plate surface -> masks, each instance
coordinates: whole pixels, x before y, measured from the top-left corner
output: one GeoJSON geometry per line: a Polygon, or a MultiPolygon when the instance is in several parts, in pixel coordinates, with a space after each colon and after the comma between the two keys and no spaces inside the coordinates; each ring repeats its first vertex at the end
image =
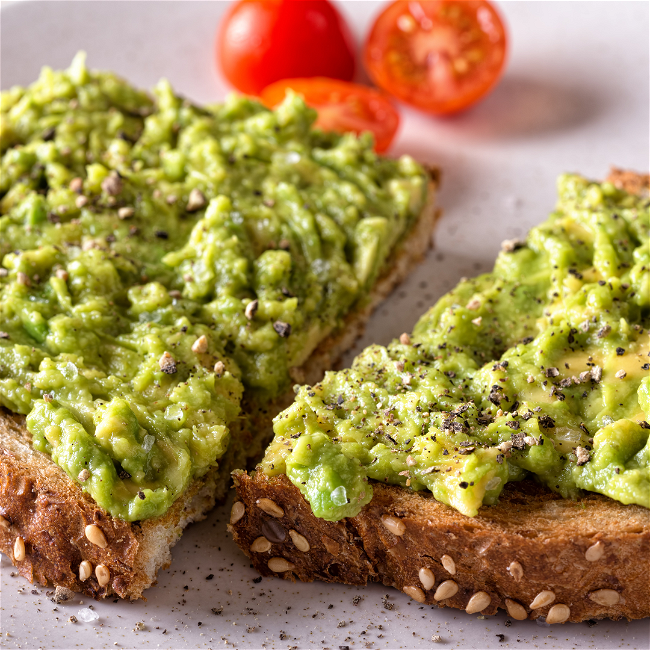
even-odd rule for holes
{"type": "MultiPolygon", "coordinates": [[[[612,164],[641,171],[649,169],[649,117],[648,2],[504,2],[500,6],[510,28],[512,47],[509,67],[499,87],[482,103],[464,115],[438,120],[404,108],[402,129],[391,153],[407,153],[444,169],[440,201],[445,213],[436,233],[436,249],[376,313],[357,349],[370,342],[383,343],[411,328],[421,313],[462,277],[489,270],[503,239],[517,237],[545,218],[555,203],[555,176],[564,171],[575,171],[601,179],[612,164]]],[[[111,647],[132,648],[431,648],[648,648],[650,641],[648,621],[546,626],[527,621],[509,623],[504,615],[483,618],[452,610],[424,607],[396,591],[375,584],[363,589],[317,583],[300,585],[258,576],[224,531],[229,507],[217,508],[207,520],[190,528],[175,548],[172,569],[161,572],[158,585],[147,592],[147,603],[75,601],[55,607],[43,589],[15,576],[8,559],[2,557],[0,620],[3,647],[43,648],[111,647]],[[100,618],[92,622],[67,623],[68,617],[91,604],[100,618]],[[381,599],[387,592],[393,609],[385,609],[381,599]],[[434,633],[443,639],[439,647],[430,642],[434,633]],[[223,606],[220,616],[210,611],[223,606]]],[[[36,2],[2,3],[0,81],[3,89],[35,80],[41,66],[66,67],[77,50],[86,50],[90,67],[112,69],[139,86],[150,87],[164,75],[178,91],[199,102],[216,102],[228,92],[213,62],[213,34],[226,2],[179,2],[36,2]]],[[[368,1],[339,3],[360,42],[381,3],[368,1]]]]}

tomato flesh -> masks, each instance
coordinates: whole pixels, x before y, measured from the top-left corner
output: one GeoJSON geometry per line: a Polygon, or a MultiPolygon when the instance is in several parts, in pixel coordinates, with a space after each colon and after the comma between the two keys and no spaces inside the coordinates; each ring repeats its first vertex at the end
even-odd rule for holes
{"type": "Polygon", "coordinates": [[[230,7],[220,26],[216,42],[217,58],[225,77],[232,85],[243,93],[259,95],[263,88],[279,79],[301,77],[324,76],[345,80],[352,79],[355,69],[353,41],[349,29],[333,4],[327,0],[239,0],[230,7]]]}
{"type": "Polygon", "coordinates": [[[507,34],[502,20],[493,5],[486,0],[424,0],[417,2],[398,0],[387,7],[375,21],[364,47],[364,62],[370,76],[378,86],[403,101],[434,114],[452,113],[466,108],[484,96],[500,78],[505,64],[507,51],[507,34]]]}
{"type": "Polygon", "coordinates": [[[374,89],[359,85],[326,78],[284,79],[271,85],[262,91],[261,98],[268,107],[274,107],[284,99],[289,88],[303,96],[307,104],[316,109],[319,115],[315,125],[326,131],[353,132],[358,134],[367,131],[373,132],[375,140],[375,151],[384,152],[391,144],[399,125],[399,115],[388,97],[381,92],[374,89]]]}

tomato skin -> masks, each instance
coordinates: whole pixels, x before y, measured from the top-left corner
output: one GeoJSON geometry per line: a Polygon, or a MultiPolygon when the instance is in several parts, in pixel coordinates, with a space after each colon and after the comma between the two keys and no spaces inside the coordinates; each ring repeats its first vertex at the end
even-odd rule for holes
{"type": "Polygon", "coordinates": [[[318,118],[314,125],[326,131],[350,131],[358,134],[367,131],[373,132],[375,140],[375,149],[379,154],[389,147],[398,129],[400,120],[398,112],[385,94],[377,89],[332,79],[318,77],[281,80],[265,88],[261,95],[262,102],[272,108],[282,102],[288,89],[292,89],[303,96],[307,104],[318,111],[318,118]]]}
{"type": "Polygon", "coordinates": [[[364,64],[369,75],[375,83],[396,98],[432,114],[443,115],[466,109],[484,96],[495,86],[505,67],[508,45],[508,38],[503,21],[493,4],[487,0],[423,0],[419,2],[398,0],[385,8],[375,21],[364,46],[364,64]]]}
{"type": "Polygon", "coordinates": [[[355,60],[353,38],[341,15],[329,0],[240,0],[231,5],[220,25],[217,37],[216,49],[217,59],[226,78],[232,85],[243,93],[257,95],[268,85],[280,79],[300,77],[324,76],[345,80],[352,80],[355,70],[355,60]]]}

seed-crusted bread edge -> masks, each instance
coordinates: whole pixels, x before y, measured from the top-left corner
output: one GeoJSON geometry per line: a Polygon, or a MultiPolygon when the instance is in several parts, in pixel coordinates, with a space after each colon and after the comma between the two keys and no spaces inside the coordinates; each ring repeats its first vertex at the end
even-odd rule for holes
{"type": "MultiPolygon", "coordinates": [[[[155,583],[158,570],[167,568],[171,561],[171,548],[180,538],[185,527],[193,522],[202,520],[216,503],[225,499],[230,482],[230,472],[258,458],[272,434],[271,421],[274,415],[291,402],[292,391],[270,404],[262,405],[245,402],[246,417],[230,430],[240,443],[232,446],[217,466],[192,484],[162,517],[131,523],[114,518],[101,508],[47,456],[33,449],[22,417],[13,415],[0,408],[0,551],[10,558],[22,576],[43,585],[62,586],[98,599],[113,596],[134,600],[143,597],[143,591],[155,583]],[[99,527],[107,543],[105,548],[93,544],[85,534],[88,525],[99,527]],[[90,562],[91,575],[83,580],[79,579],[81,562],[90,562]]],[[[427,203],[413,226],[395,250],[364,304],[351,312],[344,320],[343,326],[323,340],[300,368],[292,369],[296,377],[316,382],[360,336],[372,311],[417,265],[432,245],[432,232],[439,214],[434,205],[439,179],[439,170],[430,167],[427,203]]]]}
{"type": "Polygon", "coordinates": [[[238,499],[233,506],[229,530],[262,576],[276,575],[291,580],[337,582],[360,585],[375,581],[401,590],[418,602],[491,615],[504,608],[515,619],[546,617],[548,622],[581,621],[594,618],[635,619],[650,616],[650,511],[640,506],[627,506],[601,495],[589,494],[578,501],[567,500],[531,481],[507,485],[498,505],[482,508],[474,519],[436,501],[431,495],[373,482],[373,500],[355,517],[332,523],[314,516],[308,503],[285,475],[270,477],[259,471],[252,474],[234,473],[238,499]]]}
{"type": "MultiPolygon", "coordinates": [[[[483,507],[476,518],[468,518],[426,494],[373,482],[373,499],[357,517],[333,523],[315,517],[299,490],[283,475],[270,478],[259,471],[251,474],[235,472],[237,496],[228,530],[262,576],[277,575],[290,580],[338,582],[362,585],[374,580],[398,588],[419,602],[464,609],[470,613],[495,614],[500,607],[516,620],[544,616],[549,623],[577,622],[592,619],[636,619],[650,616],[650,510],[639,506],[625,505],[599,494],[587,494],[578,502],[567,500],[530,481],[507,485],[497,506],[483,507]],[[272,542],[270,549],[262,542],[250,547],[260,536],[272,542]]],[[[613,168],[607,179],[620,189],[648,197],[650,176],[613,168]]]]}

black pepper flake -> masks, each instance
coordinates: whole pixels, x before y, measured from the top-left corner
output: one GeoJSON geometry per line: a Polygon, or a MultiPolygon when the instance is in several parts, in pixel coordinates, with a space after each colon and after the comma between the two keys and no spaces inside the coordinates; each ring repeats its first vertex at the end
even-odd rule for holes
{"type": "Polygon", "coordinates": [[[273,328],[276,332],[281,338],[286,338],[290,335],[292,330],[291,325],[285,322],[277,320],[273,324],[273,328]]]}
{"type": "Polygon", "coordinates": [[[621,347],[617,347],[616,350],[617,357],[618,356],[623,356],[625,353],[625,349],[621,347]]]}
{"type": "Polygon", "coordinates": [[[558,368],[554,367],[550,367],[545,370],[545,376],[549,378],[556,377],[560,374],[558,368]]]}
{"type": "Polygon", "coordinates": [[[520,424],[518,421],[514,420],[510,420],[505,423],[510,429],[516,430],[520,428],[520,424]]]}
{"type": "Polygon", "coordinates": [[[547,415],[541,415],[538,417],[538,421],[541,426],[547,429],[551,429],[555,427],[555,422],[553,418],[547,415]]]}
{"type": "Polygon", "coordinates": [[[262,581],[262,577],[260,576],[257,577],[252,580],[252,581],[254,584],[258,584],[262,581]]]}
{"type": "Polygon", "coordinates": [[[169,239],[169,235],[166,231],[160,230],[156,230],[154,233],[156,237],[160,239],[167,240],[169,239]]]}
{"type": "Polygon", "coordinates": [[[647,421],[643,420],[641,421],[639,421],[638,424],[644,429],[650,429],[650,425],[647,421]]]}
{"type": "Polygon", "coordinates": [[[138,491],[138,498],[141,500],[145,500],[146,497],[144,492],[142,491],[138,491]]]}
{"type": "Polygon", "coordinates": [[[468,482],[464,481],[462,481],[459,483],[459,487],[463,489],[467,489],[469,486],[468,482]]]}
{"type": "Polygon", "coordinates": [[[503,643],[505,640],[505,635],[503,634],[496,634],[495,636],[497,637],[500,643],[503,643]]]}
{"type": "Polygon", "coordinates": [[[212,580],[214,578],[214,574],[210,574],[204,579],[208,580],[212,580]]]}

